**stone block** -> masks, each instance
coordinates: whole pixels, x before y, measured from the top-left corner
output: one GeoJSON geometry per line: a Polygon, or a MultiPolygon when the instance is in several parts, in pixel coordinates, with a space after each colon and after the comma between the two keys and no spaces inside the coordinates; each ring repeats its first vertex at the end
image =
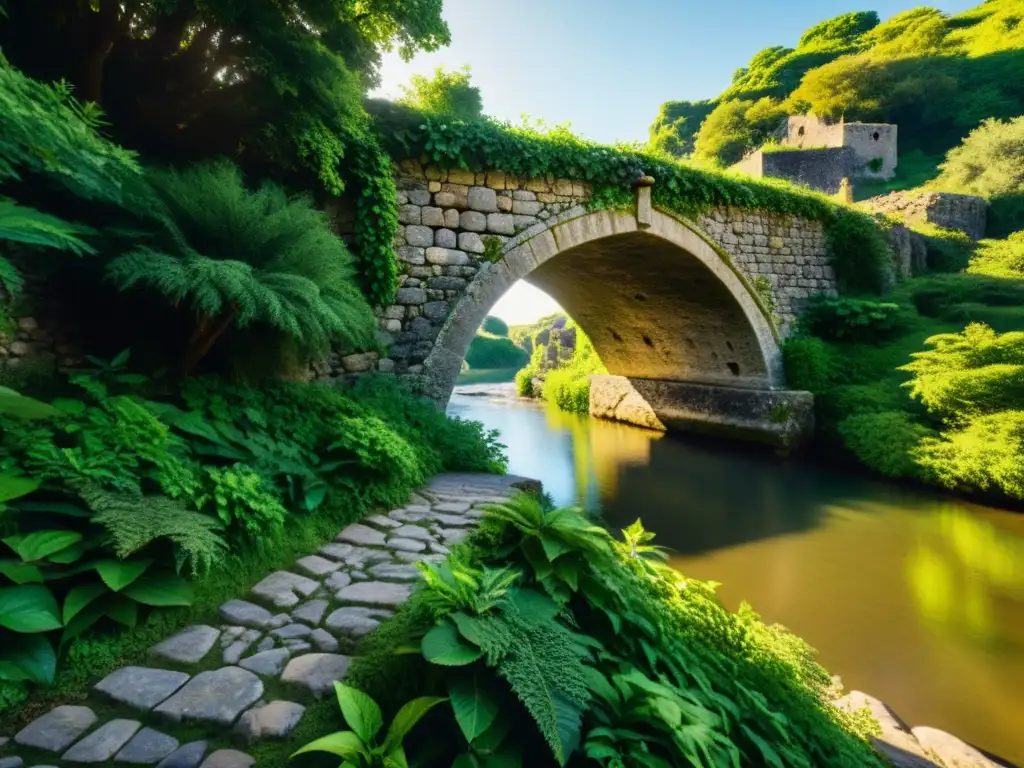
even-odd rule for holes
{"type": "Polygon", "coordinates": [[[421,222],[413,222],[416,223],[421,223],[426,226],[437,227],[444,226],[444,216],[442,208],[428,206],[421,209],[421,222]]]}
{"type": "Polygon", "coordinates": [[[513,200],[518,201],[523,201],[527,202],[532,201],[536,201],[538,198],[535,192],[527,190],[517,190],[512,193],[513,200]]]}
{"type": "Polygon", "coordinates": [[[504,190],[506,187],[506,174],[501,171],[489,171],[486,175],[486,185],[491,188],[497,190],[504,190]]]}
{"type": "Polygon", "coordinates": [[[426,259],[428,263],[436,265],[454,265],[459,266],[469,264],[469,258],[464,252],[447,248],[431,247],[426,250],[426,259]]]}
{"type": "Polygon", "coordinates": [[[220,631],[212,627],[204,625],[194,625],[187,628],[149,649],[151,653],[160,657],[183,664],[193,664],[199,662],[210,650],[220,635],[220,631]]]}
{"type": "Polygon", "coordinates": [[[458,209],[450,208],[444,211],[444,226],[450,229],[458,229],[460,225],[460,215],[458,209]]]}
{"type": "Polygon", "coordinates": [[[55,708],[46,714],[34,720],[14,736],[14,742],[20,745],[59,753],[64,750],[77,739],[96,722],[97,717],[91,709],[85,706],[63,705],[55,708]]]}
{"type": "Polygon", "coordinates": [[[248,670],[232,666],[199,673],[169,699],[158,706],[154,712],[176,722],[185,721],[196,721],[225,726],[231,726],[241,712],[257,701],[263,694],[263,685],[259,678],[248,670]]]}
{"type": "Polygon", "coordinates": [[[419,206],[423,206],[429,204],[430,200],[430,194],[428,190],[421,187],[421,188],[412,189],[408,191],[409,203],[419,206]]]}
{"type": "Polygon", "coordinates": [[[424,304],[424,317],[431,320],[439,321],[444,319],[448,315],[449,304],[445,301],[434,301],[424,304]]]}
{"type": "Polygon", "coordinates": [[[425,263],[425,254],[424,247],[406,246],[402,246],[397,249],[397,254],[400,260],[411,265],[421,265],[425,263]]]}
{"type": "MultiPolygon", "coordinates": [[[[323,653],[311,653],[291,659],[281,677],[281,682],[305,688],[318,699],[334,690],[334,682],[344,679],[350,661],[349,657],[337,654],[323,653]]],[[[327,624],[330,625],[330,617],[327,624]]]]}
{"type": "Polygon", "coordinates": [[[457,238],[456,234],[453,230],[445,228],[435,230],[434,246],[453,249],[457,247],[457,238]]]}
{"type": "Polygon", "coordinates": [[[406,241],[409,246],[424,247],[428,247],[432,245],[434,236],[433,229],[427,226],[419,225],[410,225],[406,227],[406,241]]]}
{"type": "Polygon", "coordinates": [[[188,681],[190,675],[181,672],[133,666],[127,666],[119,669],[108,675],[95,685],[94,689],[116,701],[141,710],[149,710],[166,699],[188,681]]]}
{"type": "Polygon", "coordinates": [[[400,223],[408,225],[417,225],[421,223],[421,207],[410,204],[399,206],[398,213],[400,223]]]}
{"type": "Polygon", "coordinates": [[[516,214],[535,216],[543,209],[543,204],[535,201],[525,201],[513,200],[512,212],[516,214]]]}
{"type": "Polygon", "coordinates": [[[63,754],[61,759],[68,762],[87,763],[97,763],[109,761],[136,733],[143,726],[139,721],[123,719],[116,719],[108,722],[74,745],[63,754]]]}
{"type": "Polygon", "coordinates": [[[545,179],[528,179],[523,185],[526,190],[538,193],[551,193],[551,186],[545,179]]]}
{"type": "Polygon", "coordinates": [[[573,185],[570,180],[562,179],[557,179],[552,186],[552,190],[554,194],[562,196],[573,196],[573,185]]]}
{"type": "Polygon", "coordinates": [[[448,170],[448,180],[451,184],[466,185],[471,185],[475,183],[476,175],[474,172],[458,169],[448,170]]]}
{"type": "Polygon", "coordinates": [[[458,234],[458,248],[466,253],[480,254],[484,253],[485,247],[482,238],[475,232],[463,232],[458,234]]]}
{"type": "Polygon", "coordinates": [[[513,215],[513,223],[515,231],[518,232],[528,229],[540,221],[537,217],[526,215],[513,215]]]}
{"type": "Polygon", "coordinates": [[[375,366],[380,357],[378,353],[374,352],[365,352],[345,356],[341,358],[341,364],[347,372],[362,372],[372,370],[375,366]]]}
{"type": "Polygon", "coordinates": [[[497,198],[495,190],[487,187],[474,186],[469,188],[468,193],[468,205],[470,209],[486,213],[497,212],[497,198]]]}
{"type": "Polygon", "coordinates": [[[440,276],[434,277],[428,279],[427,284],[429,288],[443,290],[461,291],[466,285],[466,279],[459,277],[440,276]]]}
{"type": "Polygon", "coordinates": [[[491,213],[487,215],[486,226],[486,230],[491,233],[510,236],[515,234],[515,223],[512,215],[504,213],[491,213]]]}
{"type": "Polygon", "coordinates": [[[514,201],[509,197],[498,196],[497,201],[497,208],[499,212],[512,212],[514,201]]]}
{"type": "Polygon", "coordinates": [[[482,232],[487,230],[488,217],[483,213],[475,211],[463,211],[460,216],[460,228],[473,232],[482,232]]]}
{"type": "Polygon", "coordinates": [[[421,288],[401,288],[396,292],[395,302],[399,304],[412,305],[417,305],[425,303],[427,298],[425,291],[421,288]]]}
{"type": "Polygon", "coordinates": [[[440,182],[436,181],[431,181],[427,183],[427,188],[430,193],[435,193],[441,190],[441,186],[440,182]]]}

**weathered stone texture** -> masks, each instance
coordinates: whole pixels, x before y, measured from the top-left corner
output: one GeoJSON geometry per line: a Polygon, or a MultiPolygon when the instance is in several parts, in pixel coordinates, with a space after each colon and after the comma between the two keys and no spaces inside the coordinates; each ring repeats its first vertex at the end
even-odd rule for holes
{"type": "Polygon", "coordinates": [[[984,238],[987,220],[987,203],[983,198],[969,195],[935,192],[919,194],[904,192],[893,192],[887,195],[871,198],[859,204],[866,209],[903,219],[907,223],[928,223],[941,228],[959,230],[976,240],[984,238]]]}

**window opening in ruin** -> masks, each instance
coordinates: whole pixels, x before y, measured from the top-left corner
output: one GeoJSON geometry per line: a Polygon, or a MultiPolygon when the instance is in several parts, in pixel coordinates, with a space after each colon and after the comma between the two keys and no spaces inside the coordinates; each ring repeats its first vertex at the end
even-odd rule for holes
{"type": "Polygon", "coordinates": [[[805,130],[804,126],[800,126],[798,129],[798,136],[804,136],[805,132],[805,130]]]}
{"type": "Polygon", "coordinates": [[[878,141],[880,137],[880,136],[879,132],[875,131],[872,135],[873,140],[878,141]]]}

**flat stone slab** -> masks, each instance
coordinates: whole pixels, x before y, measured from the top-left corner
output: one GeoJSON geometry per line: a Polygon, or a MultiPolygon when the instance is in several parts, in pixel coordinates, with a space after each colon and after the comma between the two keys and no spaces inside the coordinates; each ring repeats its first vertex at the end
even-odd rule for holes
{"type": "Polygon", "coordinates": [[[338,601],[356,603],[387,607],[396,607],[408,600],[412,590],[411,585],[377,581],[353,583],[338,591],[335,596],[338,601]]]}
{"type": "Polygon", "coordinates": [[[377,628],[381,622],[393,616],[392,612],[379,609],[355,606],[350,606],[337,609],[327,618],[326,626],[337,632],[341,632],[353,637],[360,637],[377,628]]]}
{"type": "Polygon", "coordinates": [[[419,511],[407,509],[400,509],[389,512],[388,516],[394,520],[405,524],[421,522],[431,518],[431,514],[429,510],[419,511]]]}
{"type": "Polygon", "coordinates": [[[389,532],[389,539],[394,538],[406,538],[429,542],[434,540],[434,536],[425,528],[421,526],[409,524],[405,524],[389,532]]]}
{"type": "Polygon", "coordinates": [[[312,631],[310,627],[305,624],[293,623],[279,629],[274,630],[270,633],[276,637],[283,640],[294,639],[299,639],[307,637],[312,631]]]}
{"type": "Polygon", "coordinates": [[[261,652],[240,661],[240,666],[263,677],[277,677],[283,670],[292,652],[287,648],[279,648],[261,652]]]}
{"type": "Polygon", "coordinates": [[[365,518],[363,522],[373,525],[379,528],[384,528],[386,529],[398,527],[399,523],[381,514],[374,514],[365,518]]]}
{"type": "Polygon", "coordinates": [[[459,514],[464,513],[471,509],[473,503],[462,501],[446,501],[432,506],[432,511],[437,513],[450,514],[459,514]]]}
{"type": "Polygon", "coordinates": [[[95,690],[114,700],[144,711],[148,711],[167,698],[187,682],[190,676],[186,673],[145,667],[129,666],[117,670],[106,677],[94,686],[95,690]]]}
{"type": "Polygon", "coordinates": [[[471,517],[464,515],[442,514],[433,514],[433,520],[439,525],[445,527],[458,528],[471,527],[478,522],[471,517]]]}
{"type": "Polygon", "coordinates": [[[929,727],[918,726],[911,729],[912,734],[926,751],[933,753],[939,757],[947,768],[999,768],[998,764],[987,758],[983,753],[956,737],[944,731],[929,727]]]}
{"type": "MultiPolygon", "coordinates": [[[[316,599],[308,602],[300,606],[292,612],[291,616],[294,620],[303,622],[315,627],[322,619],[328,605],[328,601],[323,599],[316,599]]],[[[347,585],[351,581],[350,580],[337,588],[347,585]]]]}
{"type": "Polygon", "coordinates": [[[151,765],[159,762],[173,753],[179,746],[179,741],[173,737],[148,727],[143,727],[132,738],[114,757],[115,762],[121,762],[146,765],[151,765]]]}
{"type": "Polygon", "coordinates": [[[336,538],[340,542],[346,542],[359,545],[368,546],[383,546],[385,539],[384,534],[374,528],[358,523],[356,523],[348,526],[340,532],[336,538]]]}
{"type": "Polygon", "coordinates": [[[252,594],[270,602],[277,608],[290,608],[300,603],[300,597],[308,597],[319,587],[319,583],[309,578],[285,571],[278,571],[271,574],[256,584],[251,590],[252,594]]]}
{"type": "Polygon", "coordinates": [[[369,574],[375,578],[390,581],[410,582],[419,580],[423,575],[416,566],[410,564],[396,563],[380,563],[369,568],[369,574]]]}
{"type": "Polygon", "coordinates": [[[908,731],[903,723],[885,703],[860,691],[852,691],[833,702],[834,706],[852,713],[867,707],[881,728],[881,736],[869,738],[875,748],[885,754],[896,768],[932,768],[934,765],[916,738],[908,731]]]}
{"type": "Polygon", "coordinates": [[[307,640],[291,639],[283,641],[284,647],[290,650],[293,656],[305,653],[311,650],[311,645],[307,640]]]}
{"type": "Polygon", "coordinates": [[[385,551],[357,547],[349,544],[335,544],[324,545],[319,551],[323,555],[341,561],[347,566],[357,568],[372,563],[389,559],[389,554],[385,551]]]}
{"type": "Polygon", "coordinates": [[[223,664],[230,665],[236,664],[245,652],[256,642],[262,637],[262,631],[250,628],[243,631],[237,640],[229,645],[224,651],[222,655],[223,664]]]}
{"type": "Polygon", "coordinates": [[[442,530],[440,535],[443,542],[447,545],[454,545],[462,542],[467,536],[469,532],[467,529],[458,529],[454,530],[442,530]]]}
{"type": "Polygon", "coordinates": [[[283,683],[301,686],[311,692],[318,699],[333,691],[333,682],[344,679],[350,660],[348,656],[326,653],[311,653],[291,659],[280,678],[283,683]]]}
{"type": "Polygon", "coordinates": [[[235,728],[249,743],[263,738],[282,739],[288,737],[300,721],[305,711],[305,707],[297,703],[285,701],[273,701],[265,706],[251,709],[243,714],[235,728]]]}
{"type": "Polygon", "coordinates": [[[388,539],[387,546],[394,550],[409,552],[418,552],[425,551],[427,547],[426,543],[422,541],[414,539],[401,537],[394,537],[388,539]]]}
{"type": "Polygon", "coordinates": [[[219,607],[218,612],[221,618],[230,623],[260,629],[265,629],[271,626],[272,614],[266,608],[244,600],[233,599],[226,602],[219,607]]]}
{"type": "Polygon", "coordinates": [[[123,719],[116,719],[108,722],[75,744],[62,755],[61,759],[68,762],[91,763],[104,762],[111,759],[136,733],[143,726],[139,721],[123,719]]]}
{"type": "Polygon", "coordinates": [[[215,644],[220,634],[219,630],[206,625],[194,625],[187,628],[154,646],[149,650],[152,654],[174,662],[185,664],[194,664],[202,660],[215,644]]]}
{"type": "Polygon", "coordinates": [[[14,740],[17,744],[54,752],[61,752],[69,746],[96,722],[97,716],[90,708],[82,706],[65,705],[59,706],[35,720],[16,734],[14,740]]]}
{"type": "Polygon", "coordinates": [[[341,567],[340,563],[315,555],[311,555],[302,558],[296,561],[295,565],[297,569],[313,577],[322,577],[337,570],[341,567]]]}
{"type": "Polygon", "coordinates": [[[176,693],[153,711],[174,721],[196,721],[228,726],[232,725],[242,711],[249,707],[263,695],[263,683],[253,672],[239,667],[230,666],[197,674],[176,693]]]}
{"type": "Polygon", "coordinates": [[[319,651],[331,653],[336,652],[339,648],[339,643],[332,635],[323,628],[319,628],[312,632],[309,639],[312,643],[319,651]]]}
{"type": "Polygon", "coordinates": [[[254,758],[245,753],[236,750],[226,749],[222,749],[214,752],[201,764],[200,768],[250,768],[255,762],[254,758]]]}
{"type": "Polygon", "coordinates": [[[0,758],[0,768],[21,768],[24,762],[22,758],[15,756],[9,756],[7,757],[0,758]]]}
{"type": "Polygon", "coordinates": [[[209,744],[205,741],[195,741],[183,745],[165,758],[157,765],[157,768],[197,768],[202,761],[209,744]]]}

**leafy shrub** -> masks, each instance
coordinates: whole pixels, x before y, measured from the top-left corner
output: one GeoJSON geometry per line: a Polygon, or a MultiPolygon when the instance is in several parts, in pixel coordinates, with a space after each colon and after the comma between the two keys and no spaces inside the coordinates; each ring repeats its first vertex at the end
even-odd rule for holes
{"type": "Polygon", "coordinates": [[[710,586],[682,577],[661,562],[663,555],[638,523],[626,530],[620,543],[576,509],[547,509],[535,498],[522,496],[487,510],[479,530],[441,565],[423,565],[425,579],[408,608],[369,639],[374,651],[354,658],[349,679],[382,686],[391,681],[392,651],[418,641],[422,658],[402,662],[409,695],[448,695],[448,720],[435,719],[429,745],[442,751],[431,756],[440,764],[474,764],[500,760],[522,765],[573,764],[585,758],[599,765],[680,765],[689,763],[806,766],[882,766],[864,737],[863,724],[832,709],[821,697],[830,680],[805,644],[779,627],[765,627],[749,609],[731,615],[719,605],[710,586]]]}
{"type": "MultiPolygon", "coordinates": [[[[1024,281],[1024,230],[1010,234],[1005,240],[984,240],[979,243],[976,251],[967,268],[968,274],[1024,281]]],[[[1016,288],[1017,295],[1024,293],[1024,289],[1019,284],[1016,288]]]]}
{"type": "Polygon", "coordinates": [[[965,488],[986,491],[997,491],[1013,499],[1024,500],[1024,410],[1006,410],[970,419],[963,428],[950,430],[937,437],[924,440],[920,447],[918,459],[923,469],[939,483],[950,488],[965,488]]]}
{"type": "Polygon", "coordinates": [[[486,333],[490,334],[494,336],[505,337],[509,337],[509,326],[500,318],[488,315],[484,320],[481,326],[481,330],[486,333]]]}
{"type": "Polygon", "coordinates": [[[941,172],[933,184],[936,188],[948,191],[983,196],[993,208],[989,231],[992,236],[1004,236],[1024,226],[1024,115],[1005,122],[994,118],[986,120],[968,135],[960,145],[950,150],[940,168],[941,172]]]}
{"type": "Polygon", "coordinates": [[[482,113],[482,101],[479,88],[470,85],[471,73],[469,65],[465,65],[461,70],[446,72],[443,67],[438,67],[432,78],[421,75],[413,75],[409,87],[403,86],[403,95],[398,102],[427,113],[442,114],[465,120],[472,120],[480,117],[482,113]]]}
{"type": "Polygon", "coordinates": [[[888,477],[903,478],[920,476],[921,472],[917,462],[917,450],[924,440],[935,433],[915,421],[910,413],[903,411],[883,411],[875,413],[857,413],[839,421],[837,427],[846,447],[866,466],[888,477]]]}
{"type": "Polygon", "coordinates": [[[527,354],[522,348],[517,346],[506,336],[498,336],[482,332],[476,335],[471,343],[466,355],[465,359],[470,368],[477,369],[514,368],[523,365],[527,359],[527,354]]]}
{"type": "Polygon", "coordinates": [[[808,301],[799,321],[801,326],[808,332],[820,338],[828,340],[879,343],[891,337],[905,325],[901,317],[902,308],[896,303],[826,296],[818,293],[808,301]]]}
{"type": "Polygon", "coordinates": [[[230,467],[220,468],[212,467],[205,470],[211,482],[210,495],[215,506],[217,515],[226,527],[237,527],[253,538],[278,533],[287,513],[285,509],[261,475],[250,467],[240,463],[230,467]]]}
{"type": "Polygon", "coordinates": [[[196,316],[192,335],[182,355],[182,370],[189,373],[230,328],[266,327],[295,340],[309,357],[322,355],[333,340],[348,348],[372,344],[373,316],[355,281],[352,258],[342,241],[332,233],[324,214],[313,207],[310,198],[289,198],[281,188],[266,181],[255,193],[245,189],[239,170],[226,162],[193,167],[185,171],[150,171],[148,180],[156,196],[156,208],[149,213],[154,238],[109,261],[106,276],[122,291],[141,286],[160,294],[170,305],[196,316]]]}
{"type": "Polygon", "coordinates": [[[555,404],[562,411],[584,414],[589,413],[590,376],[596,374],[606,374],[607,370],[601,361],[588,336],[577,325],[576,330],[576,346],[567,365],[558,367],[548,372],[545,377],[542,393],[544,399],[555,404]]]}
{"type": "Polygon", "coordinates": [[[929,269],[936,272],[958,272],[964,269],[968,264],[976,247],[974,241],[961,231],[944,229],[928,224],[916,224],[913,229],[924,238],[926,249],[926,262],[929,269]]]}
{"type": "Polygon", "coordinates": [[[893,282],[893,256],[891,248],[879,225],[866,216],[854,214],[851,210],[843,210],[837,216],[835,222],[828,227],[826,233],[832,263],[841,291],[849,293],[880,293],[893,282]]]}
{"type": "Polygon", "coordinates": [[[825,392],[836,376],[839,363],[834,352],[822,339],[809,336],[793,336],[784,343],[782,351],[787,380],[790,387],[818,394],[825,392]]]}

